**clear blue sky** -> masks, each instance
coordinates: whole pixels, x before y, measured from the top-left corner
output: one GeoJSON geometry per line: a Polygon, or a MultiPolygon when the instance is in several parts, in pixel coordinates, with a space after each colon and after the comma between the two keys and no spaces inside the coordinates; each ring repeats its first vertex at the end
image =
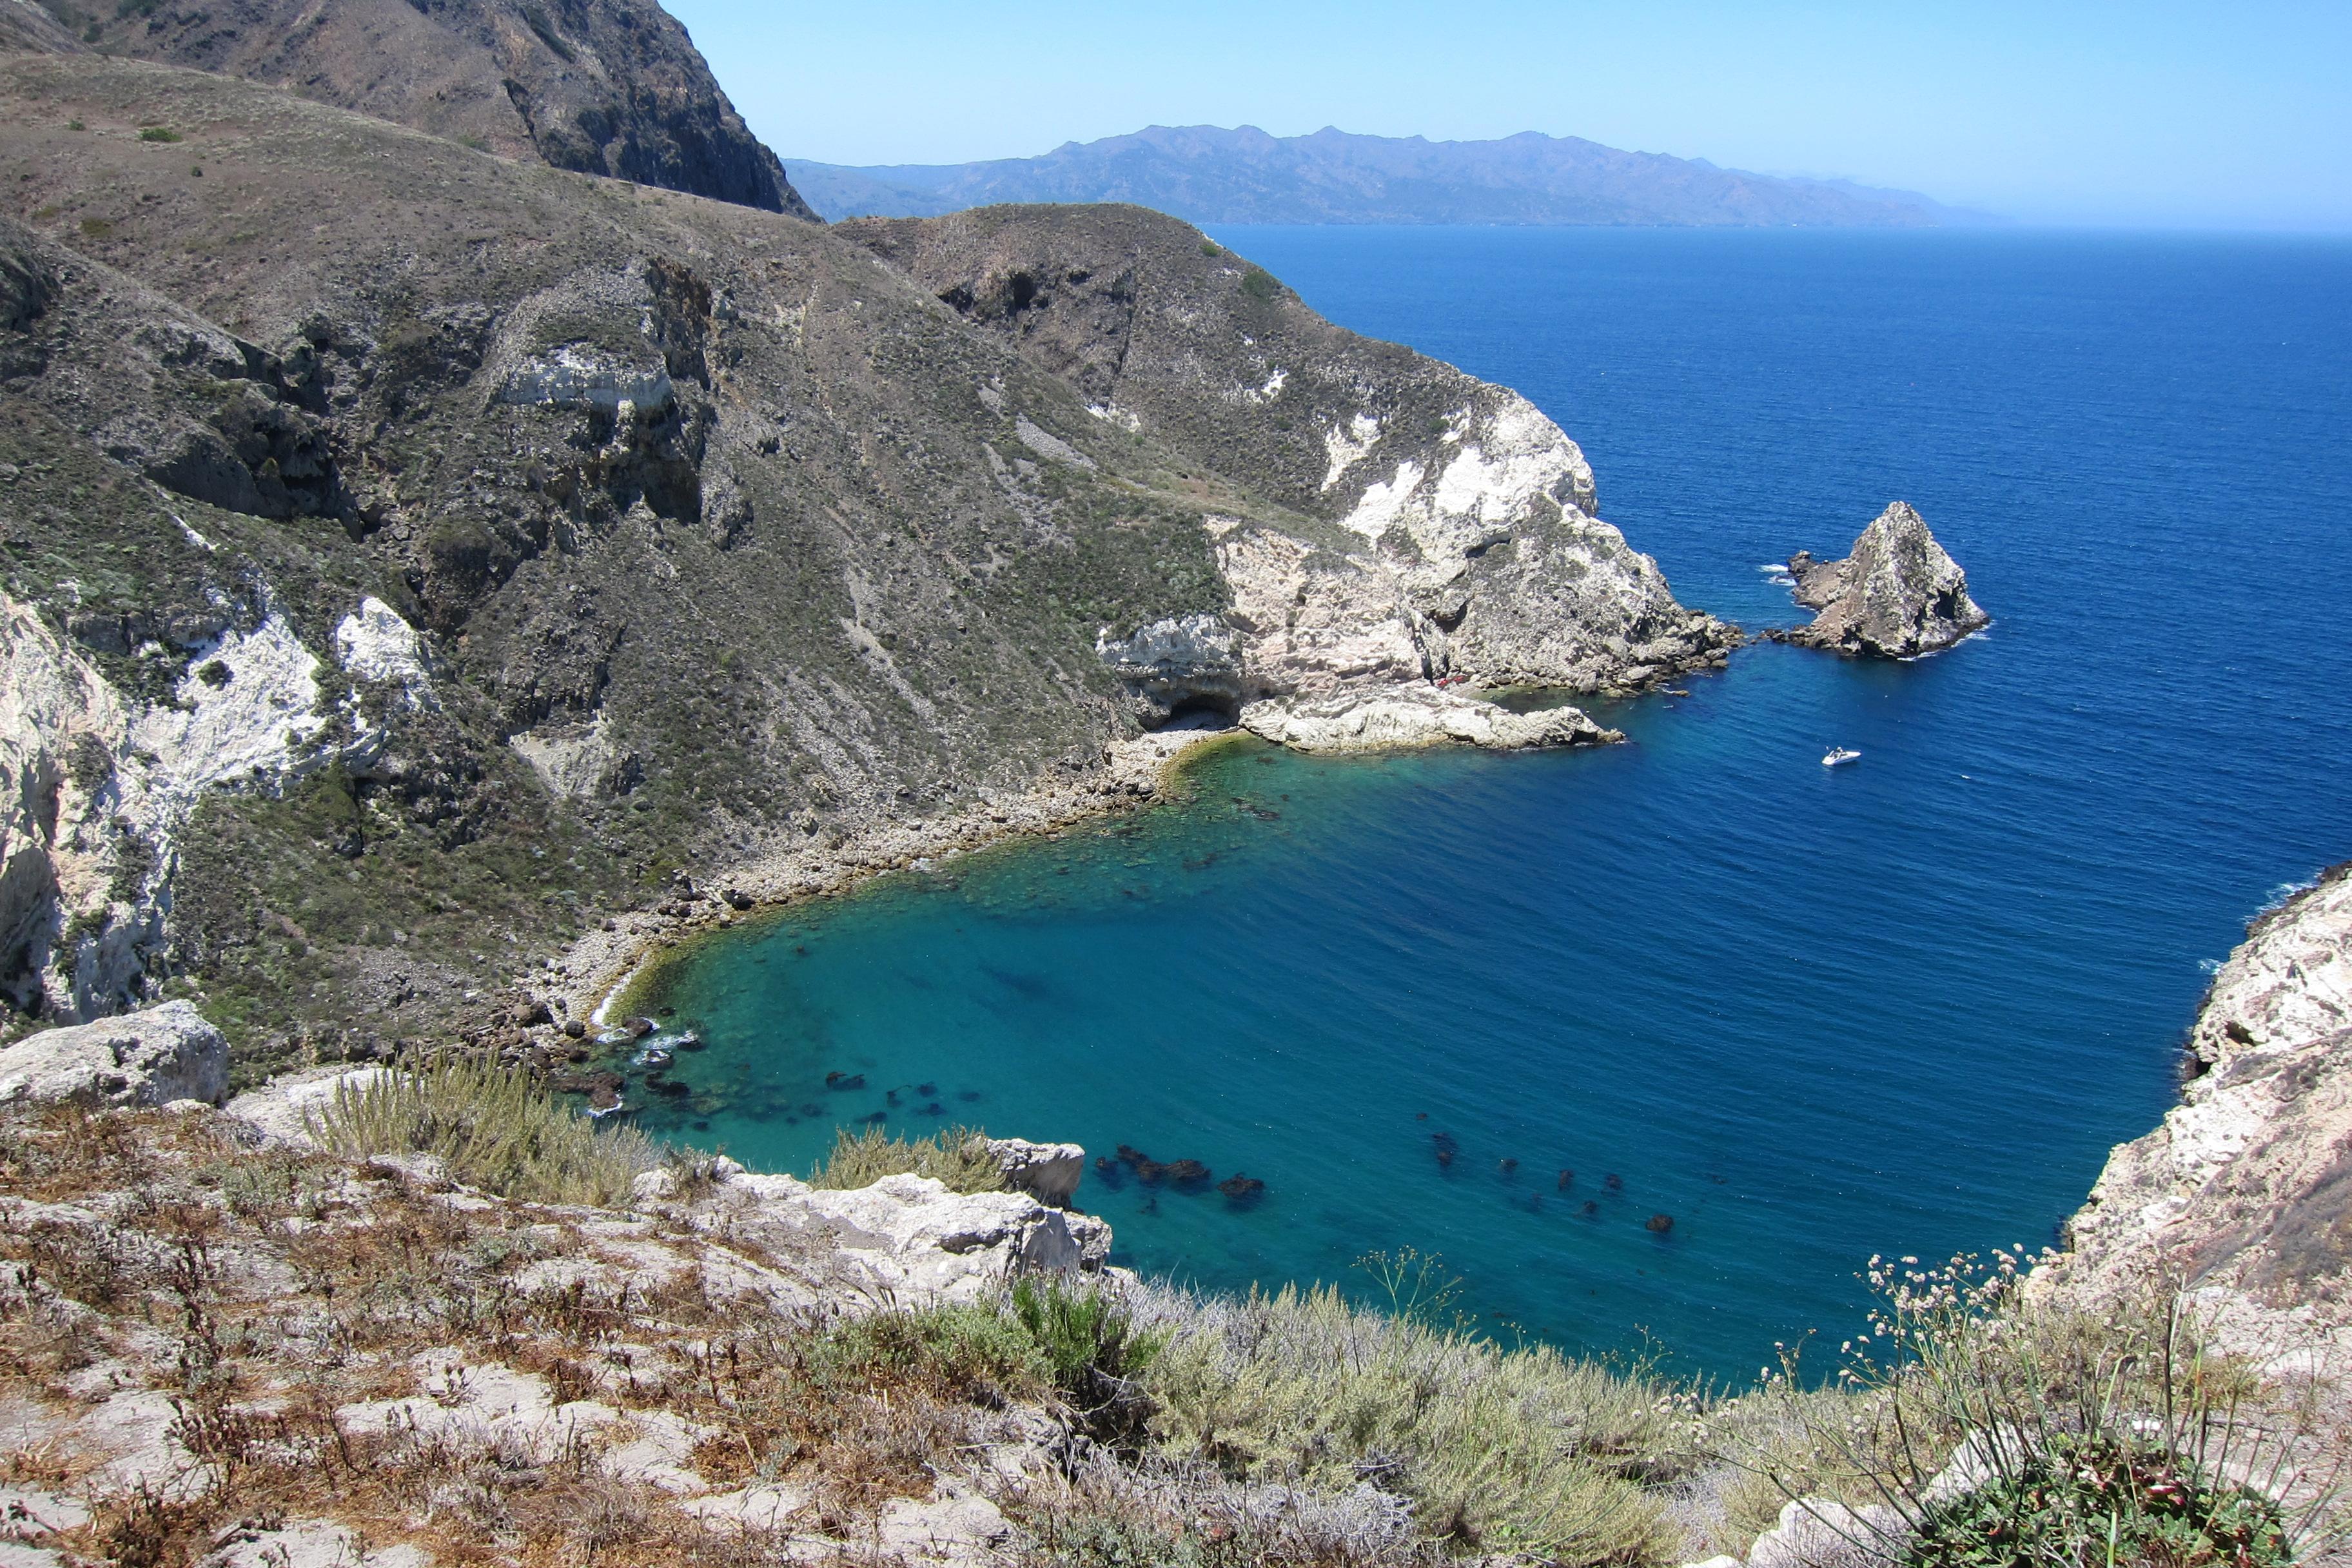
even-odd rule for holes
{"type": "Polygon", "coordinates": [[[855,164],[1021,156],[1153,123],[1255,124],[1280,135],[1335,125],[1349,132],[1467,139],[1535,130],[1771,173],[1853,176],[2039,222],[2352,229],[2352,1],[1937,3],[1697,5],[1653,0],[1433,4],[1423,0],[1211,0],[1027,7],[933,1],[784,7],[751,0],[664,0],[688,26],[755,131],[782,155],[855,164]]]}

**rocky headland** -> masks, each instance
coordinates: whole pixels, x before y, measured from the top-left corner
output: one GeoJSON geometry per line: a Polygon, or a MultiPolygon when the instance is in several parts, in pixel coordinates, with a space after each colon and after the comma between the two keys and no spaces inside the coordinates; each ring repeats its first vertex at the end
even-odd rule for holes
{"type": "Polygon", "coordinates": [[[1864,530],[1845,560],[1823,562],[1801,550],[1786,563],[1797,604],[1819,612],[1811,626],[1768,634],[1779,640],[1852,655],[1892,658],[1915,658],[1948,647],[1990,623],[1990,616],[1969,598],[1965,573],[1934,538],[1923,518],[1907,502],[1893,502],[1864,530]]]}
{"type": "Polygon", "coordinates": [[[111,5],[47,0],[9,5],[0,18],[0,47],[133,58],[263,82],[490,153],[814,218],[773,153],[749,131],[679,23],[657,6],[624,0],[571,0],[550,5],[503,0],[446,0],[424,6],[397,0],[345,0],[326,8],[289,0],[230,0],[230,4],[111,5]]]}
{"type": "MultiPolygon", "coordinates": [[[[31,19],[0,53],[10,209],[0,216],[0,989],[11,1001],[1,1034],[198,994],[237,1042],[238,1072],[501,1026],[513,980],[680,907],[679,883],[759,899],[1147,797],[1162,757],[1121,761],[1145,737],[1239,725],[1298,746],[1577,744],[1611,738],[1570,708],[1523,717],[1478,700],[1497,686],[1620,692],[1720,662],[1737,632],[1676,603],[1655,566],[1598,516],[1591,473],[1572,440],[1517,395],[1323,322],[1271,277],[1179,222],[1135,208],[999,210],[927,225],[814,226],[763,198],[665,164],[620,182],[572,170],[628,171],[452,131],[387,78],[352,97],[326,65],[283,91],[263,9],[195,16],[91,17],[99,46],[31,19]]],[[[683,72],[683,38],[657,10],[625,26],[618,2],[540,16],[575,59],[499,7],[339,12],[289,33],[288,49],[352,50],[470,58],[411,25],[481,37],[647,104],[608,25],[683,72]]]]}

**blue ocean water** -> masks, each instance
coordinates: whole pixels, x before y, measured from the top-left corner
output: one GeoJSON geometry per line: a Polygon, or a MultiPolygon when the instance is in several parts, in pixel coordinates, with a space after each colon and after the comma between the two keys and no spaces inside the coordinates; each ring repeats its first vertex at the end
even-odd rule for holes
{"type": "Polygon", "coordinates": [[[1840,1339],[1861,1313],[1866,1258],[2050,1241],[2115,1144],[2153,1126],[2173,1097],[2176,1051],[2206,976],[2266,899],[2352,849],[2352,693],[2343,627],[2352,572],[2352,244],[2272,238],[1342,228],[1219,231],[1328,316],[1520,388],[1584,443],[1607,517],[1660,560],[1682,599],[1755,627],[1800,618],[1759,567],[1801,546],[1835,555],[1889,499],[1911,500],[1968,569],[1992,630],[1936,659],[1884,666],[1761,645],[1687,689],[1601,709],[1632,743],[1574,754],[1308,761],[1240,741],[1195,768],[1185,803],[880,884],[698,949],[651,987],[710,1047],[678,1062],[697,1098],[652,1106],[646,1125],[772,1168],[805,1169],[842,1124],[877,1115],[904,1131],[955,1121],[1246,1173],[1267,1184],[1255,1204],[1089,1176],[1080,1201],[1114,1222],[1121,1262],[1217,1287],[1325,1279],[1370,1289],[1354,1258],[1404,1245],[1441,1253],[1490,1322],[1587,1351],[1660,1346],[1687,1369],[1741,1376],[1809,1329],[1840,1339]],[[1832,742],[1865,754],[1833,773],[1818,757],[1832,742]]]}

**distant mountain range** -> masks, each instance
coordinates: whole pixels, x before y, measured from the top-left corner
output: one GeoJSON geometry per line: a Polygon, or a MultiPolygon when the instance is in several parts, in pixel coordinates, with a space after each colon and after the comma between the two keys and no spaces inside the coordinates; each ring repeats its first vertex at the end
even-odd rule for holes
{"type": "Polygon", "coordinates": [[[1151,127],[1133,134],[1064,145],[1043,156],[956,164],[856,167],[789,160],[793,184],[824,216],[928,216],[994,203],[1132,202],[1197,223],[1395,224],[1760,226],[1940,226],[1997,221],[1911,193],[1831,181],[1761,175],[1663,154],[1625,152],[1584,140],[1528,132],[1492,142],[1438,142],[1350,134],[1328,128],[1307,136],[1278,138],[1255,128],[1151,127]]]}

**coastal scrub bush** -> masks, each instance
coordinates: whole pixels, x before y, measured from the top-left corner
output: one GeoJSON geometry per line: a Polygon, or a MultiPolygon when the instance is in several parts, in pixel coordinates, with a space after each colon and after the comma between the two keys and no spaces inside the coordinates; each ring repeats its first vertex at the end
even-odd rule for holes
{"type": "Polygon", "coordinates": [[[1233,1298],[1201,1296],[1163,1285],[1143,1287],[1137,1315],[1169,1336],[1142,1382],[1160,1407],[1152,1426],[1164,1453],[1203,1459],[1234,1480],[1288,1485],[1340,1494],[1363,1482],[1412,1500],[1420,1530],[1459,1549],[1581,1565],[1668,1559],[1680,1542],[1653,1489],[1695,1462],[1686,1392],[1645,1373],[1567,1358],[1548,1345],[1507,1349],[1438,1316],[1448,1289],[1408,1265],[1415,1309],[1396,1316],[1354,1306],[1334,1287],[1233,1298]]]}
{"type": "Polygon", "coordinates": [[[1050,1375],[1034,1336],[1015,1318],[989,1305],[974,1303],[889,1310],[845,1320],[824,1335],[812,1353],[812,1362],[827,1382],[849,1379],[869,1385],[920,1389],[933,1397],[993,1405],[1043,1392],[1050,1375]]]}
{"type": "Polygon", "coordinates": [[[979,1129],[958,1126],[921,1138],[899,1139],[875,1126],[860,1131],[840,1130],[828,1156],[807,1178],[814,1188],[849,1190],[865,1187],[886,1176],[908,1173],[938,1179],[954,1192],[968,1194],[1004,1189],[1003,1170],[988,1151],[986,1134],[979,1129]]]}
{"type": "Polygon", "coordinates": [[[2188,1296],[2156,1289],[2097,1313],[2058,1308],[2024,1291],[2021,1257],[1996,1251],[1989,1264],[1966,1255],[1935,1269],[1874,1259],[1868,1278],[1881,1302],[1864,1339],[1846,1343],[1833,1389],[1805,1389],[1792,1352],[1748,1400],[1747,1434],[1769,1431],[1770,1440],[1726,1449],[1770,1486],[1770,1504],[1805,1496],[1879,1507],[1880,1549],[1916,1567],[2037,1568],[2044,1564],[2264,1567],[2304,1560],[2336,1537],[2344,1435],[2322,1430],[2310,1412],[2220,1351],[2188,1296]]]}
{"type": "Polygon", "coordinates": [[[1151,1413],[1151,1403],[1139,1384],[1165,1347],[1170,1334],[1163,1329],[1137,1327],[1132,1310],[1123,1300],[1099,1285],[1072,1283],[1060,1278],[1030,1276],[1016,1280],[1005,1296],[1005,1310],[1025,1332],[1052,1384],[1094,1436],[1105,1440],[1133,1439],[1151,1413]]]}
{"type": "Polygon", "coordinates": [[[349,1156],[425,1153],[440,1160],[455,1181],[511,1197],[535,1201],[612,1206],[625,1202],[635,1177],[676,1157],[633,1129],[604,1131],[556,1099],[529,1074],[477,1059],[446,1056],[418,1068],[382,1074],[361,1086],[339,1085],[330,1105],[307,1118],[311,1133],[326,1150],[349,1156]]]}

